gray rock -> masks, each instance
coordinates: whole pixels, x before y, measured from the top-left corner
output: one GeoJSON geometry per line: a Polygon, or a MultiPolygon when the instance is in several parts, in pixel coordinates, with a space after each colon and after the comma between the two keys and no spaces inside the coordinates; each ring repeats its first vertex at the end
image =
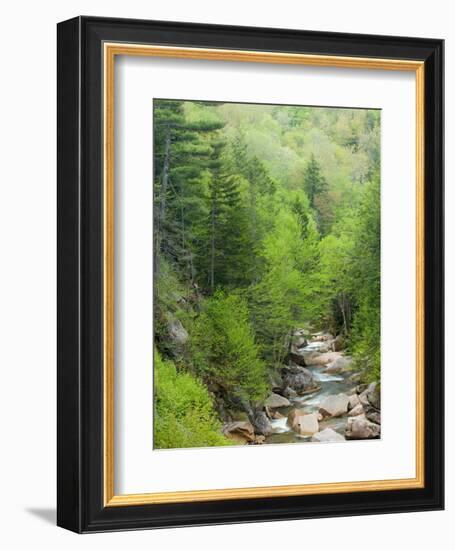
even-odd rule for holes
{"type": "Polygon", "coordinates": [[[301,335],[294,335],[292,344],[296,349],[304,347],[309,344],[305,336],[301,335]]]}
{"type": "Polygon", "coordinates": [[[363,393],[368,387],[368,384],[360,384],[356,386],[356,392],[359,394],[363,393]]]}
{"type": "Polygon", "coordinates": [[[349,397],[345,394],[341,393],[336,395],[330,395],[324,398],[319,407],[319,411],[325,416],[335,417],[342,415],[346,413],[348,409],[349,397]]]}
{"type": "Polygon", "coordinates": [[[264,405],[265,406],[269,408],[277,408],[289,406],[291,405],[290,401],[285,397],[282,396],[275,393],[273,393],[265,400],[264,405]]]}
{"type": "Polygon", "coordinates": [[[367,398],[369,402],[374,408],[379,409],[380,409],[380,390],[379,386],[377,382],[372,382],[368,387],[366,391],[367,391],[367,398]]]}
{"type": "Polygon", "coordinates": [[[332,442],[345,441],[344,437],[332,429],[330,428],[325,428],[325,429],[317,433],[312,436],[311,441],[318,442],[332,442]]]}
{"type": "Polygon", "coordinates": [[[372,422],[379,425],[381,424],[381,413],[376,411],[367,411],[366,414],[366,418],[372,422]]]}
{"type": "Polygon", "coordinates": [[[367,439],[375,439],[380,437],[380,433],[381,429],[380,426],[372,422],[365,417],[365,415],[361,415],[349,418],[348,419],[345,435],[346,439],[350,440],[367,439]]]}
{"type": "Polygon", "coordinates": [[[366,407],[372,407],[378,410],[380,409],[380,392],[378,384],[376,382],[372,382],[363,392],[359,394],[359,399],[362,404],[366,407]]]}
{"type": "Polygon", "coordinates": [[[282,369],[283,387],[284,388],[283,392],[286,396],[290,396],[286,391],[288,387],[293,390],[298,394],[300,394],[316,387],[316,383],[311,372],[303,366],[289,366],[282,369]]]}
{"type": "Polygon", "coordinates": [[[352,357],[347,357],[342,356],[338,357],[331,363],[327,366],[324,372],[331,374],[343,373],[348,370],[352,362],[352,357]]]}
{"type": "Polygon", "coordinates": [[[175,344],[179,345],[183,345],[187,342],[188,338],[188,333],[178,318],[173,320],[168,323],[168,329],[170,338],[172,339],[175,344]]]}
{"type": "Polygon", "coordinates": [[[358,395],[360,403],[367,408],[370,404],[368,399],[366,389],[365,391],[361,393],[358,395]]]}
{"type": "Polygon", "coordinates": [[[298,396],[297,392],[293,389],[288,386],[282,390],[282,393],[286,398],[291,399],[292,399],[298,396]]]}
{"type": "Polygon", "coordinates": [[[288,361],[292,362],[299,366],[306,366],[305,355],[302,351],[292,346],[288,357],[288,361]]]}
{"type": "Polygon", "coordinates": [[[254,414],[254,418],[252,420],[253,427],[256,434],[267,436],[273,434],[273,429],[271,424],[264,411],[258,411],[254,414]]]}

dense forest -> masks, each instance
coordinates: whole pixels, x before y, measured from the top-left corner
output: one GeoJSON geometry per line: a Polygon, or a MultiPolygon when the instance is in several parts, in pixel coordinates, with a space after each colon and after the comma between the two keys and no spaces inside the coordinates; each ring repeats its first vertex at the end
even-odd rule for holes
{"type": "Polygon", "coordinates": [[[298,442],[379,437],[380,429],[380,111],[374,110],[156,100],[154,106],[154,448],[197,447],[246,443],[298,442]]]}

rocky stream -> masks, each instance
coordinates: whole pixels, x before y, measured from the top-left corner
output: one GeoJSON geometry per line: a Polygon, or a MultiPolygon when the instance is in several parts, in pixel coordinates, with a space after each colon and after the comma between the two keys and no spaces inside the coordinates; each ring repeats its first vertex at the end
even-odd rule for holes
{"type": "Polygon", "coordinates": [[[250,444],[300,443],[309,442],[332,442],[359,439],[378,439],[381,433],[380,388],[376,382],[369,384],[359,384],[361,372],[354,369],[352,359],[344,353],[340,339],[325,333],[314,334],[310,336],[303,330],[297,330],[293,335],[288,364],[281,369],[273,384],[273,391],[261,406],[248,414],[249,420],[236,420],[226,423],[223,427],[224,434],[239,443],[250,444]]]}

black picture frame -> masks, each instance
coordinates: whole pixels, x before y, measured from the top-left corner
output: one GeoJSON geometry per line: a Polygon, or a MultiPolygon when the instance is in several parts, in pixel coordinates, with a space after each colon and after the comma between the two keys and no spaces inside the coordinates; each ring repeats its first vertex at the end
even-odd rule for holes
{"type": "Polygon", "coordinates": [[[78,17],[58,24],[58,227],[58,294],[58,490],[57,525],[79,533],[149,528],[358,515],[444,509],[444,316],[443,163],[443,82],[444,45],[442,40],[241,27],[92,17],[78,17]],[[425,484],[423,488],[329,494],[108,507],[104,505],[103,420],[103,222],[103,171],[102,46],[103,42],[123,42],[326,55],[424,61],[425,73],[425,170],[424,174],[425,258],[424,278],[425,452],[425,484]]]}

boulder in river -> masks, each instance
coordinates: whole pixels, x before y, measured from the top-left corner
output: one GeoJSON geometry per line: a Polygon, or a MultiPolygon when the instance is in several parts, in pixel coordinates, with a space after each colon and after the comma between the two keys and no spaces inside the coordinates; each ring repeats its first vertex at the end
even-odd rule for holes
{"type": "Polygon", "coordinates": [[[319,431],[319,425],[317,415],[317,413],[312,413],[308,414],[304,414],[297,417],[293,427],[294,431],[301,435],[306,436],[311,436],[319,431]]]}
{"type": "Polygon", "coordinates": [[[360,402],[358,395],[355,393],[351,395],[350,394],[349,399],[348,408],[349,410],[353,408],[359,404],[360,402]]]}
{"type": "Polygon", "coordinates": [[[361,403],[358,403],[356,406],[351,409],[348,413],[349,416],[357,416],[363,414],[365,412],[363,407],[361,403]]]}
{"type": "Polygon", "coordinates": [[[379,385],[377,382],[373,382],[368,386],[367,393],[367,397],[370,404],[376,409],[380,409],[380,390],[379,385]]]}
{"type": "Polygon", "coordinates": [[[312,374],[309,370],[301,366],[291,366],[282,368],[283,387],[286,391],[288,387],[295,391],[297,394],[301,394],[306,391],[316,388],[317,386],[312,374]]]}
{"type": "Polygon", "coordinates": [[[299,366],[306,366],[305,354],[300,350],[293,348],[292,347],[288,357],[288,360],[293,362],[294,363],[299,366]]]}
{"type": "Polygon", "coordinates": [[[292,399],[298,396],[297,392],[293,389],[290,387],[288,386],[281,390],[281,392],[286,398],[291,399],[292,399]]]}
{"type": "Polygon", "coordinates": [[[252,419],[252,423],[256,434],[267,436],[273,434],[273,429],[271,424],[264,411],[256,411],[252,419]]]}
{"type": "Polygon", "coordinates": [[[317,366],[325,366],[336,361],[339,357],[343,357],[341,352],[327,352],[325,353],[321,353],[316,356],[312,357],[311,362],[306,361],[308,365],[317,366]]]}
{"type": "Polygon", "coordinates": [[[312,436],[311,441],[316,442],[332,442],[343,441],[346,439],[342,435],[330,428],[326,428],[318,433],[316,433],[312,436]]]}
{"type": "Polygon", "coordinates": [[[239,421],[235,422],[232,422],[224,425],[222,429],[222,433],[228,438],[237,442],[241,443],[245,443],[254,441],[255,439],[254,429],[251,423],[247,421],[239,421]]]}
{"type": "Polygon", "coordinates": [[[340,356],[327,366],[324,372],[328,374],[335,374],[347,372],[352,362],[352,358],[350,357],[340,356]]]}
{"type": "Polygon", "coordinates": [[[380,433],[381,429],[379,425],[372,422],[365,417],[365,415],[360,415],[353,417],[349,418],[347,423],[345,435],[346,439],[352,440],[365,439],[375,439],[380,437],[380,433]]]}
{"type": "Polygon", "coordinates": [[[363,393],[368,387],[368,384],[358,384],[356,387],[356,391],[359,395],[363,393]]]}
{"type": "Polygon", "coordinates": [[[348,409],[349,398],[345,393],[341,393],[336,395],[329,395],[325,397],[322,401],[319,406],[319,410],[324,416],[335,417],[340,416],[346,413],[348,409]]]}
{"type": "Polygon", "coordinates": [[[340,333],[339,335],[335,337],[335,338],[331,343],[332,351],[341,351],[345,346],[345,344],[343,336],[340,333]]]}
{"type": "Polygon", "coordinates": [[[287,398],[275,393],[273,393],[264,401],[264,406],[270,408],[270,409],[290,406],[291,404],[287,398]]]}
{"type": "MultiPolygon", "coordinates": [[[[304,362],[302,363],[297,363],[303,366],[308,365],[312,365],[314,360],[320,356],[322,354],[318,351],[314,350],[310,349],[310,350],[304,348],[300,350],[299,349],[299,354],[300,360],[304,362]]],[[[291,358],[292,360],[292,356],[291,354],[291,358]]]]}
{"type": "Polygon", "coordinates": [[[362,404],[367,407],[370,406],[378,410],[380,409],[380,393],[378,384],[375,381],[367,386],[367,388],[362,391],[359,395],[359,399],[362,404]]]}
{"type": "Polygon", "coordinates": [[[304,347],[309,344],[305,336],[300,334],[294,334],[293,338],[292,339],[292,346],[298,349],[304,347]]]}
{"type": "Polygon", "coordinates": [[[372,411],[370,410],[365,413],[367,419],[376,424],[380,425],[381,423],[381,413],[376,411],[372,411]]]}
{"type": "Polygon", "coordinates": [[[299,418],[305,414],[305,412],[301,409],[299,409],[295,408],[297,409],[292,409],[288,415],[287,419],[287,423],[293,430],[299,418]]]}
{"type": "Polygon", "coordinates": [[[366,390],[365,391],[359,394],[358,395],[360,403],[366,407],[368,407],[370,404],[367,397],[366,390]]]}

